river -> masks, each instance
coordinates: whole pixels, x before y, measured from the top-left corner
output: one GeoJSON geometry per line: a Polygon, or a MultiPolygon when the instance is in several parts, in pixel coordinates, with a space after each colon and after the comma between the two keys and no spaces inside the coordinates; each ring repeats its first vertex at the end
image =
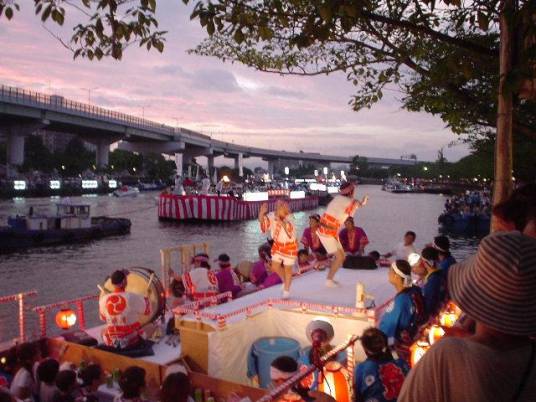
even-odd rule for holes
{"type": "MultiPolygon", "coordinates": [[[[136,198],[116,198],[112,196],[94,196],[72,197],[70,201],[91,204],[92,215],[104,215],[130,218],[132,222],[131,234],[80,244],[34,249],[0,256],[0,296],[32,289],[38,290],[38,296],[31,298],[32,305],[59,301],[97,292],[96,285],[115,269],[136,266],[148,267],[160,272],[160,248],[187,243],[209,242],[211,259],[224,252],[230,254],[233,264],[245,259],[253,260],[256,256],[258,247],[266,238],[260,233],[257,221],[217,224],[194,224],[159,222],[155,200],[158,193],[140,193],[136,198]]],[[[416,245],[419,250],[438,233],[437,216],[442,212],[445,196],[430,194],[394,194],[382,191],[380,186],[364,185],[359,187],[359,196],[370,194],[369,205],[357,211],[356,224],[364,228],[370,240],[367,251],[377,250],[381,253],[389,252],[408,229],[417,233],[416,245]]],[[[58,198],[7,199],[0,201],[0,224],[4,225],[8,215],[27,213],[30,206],[34,206],[34,210],[53,210],[58,198]]],[[[14,305],[0,305],[0,341],[17,335],[16,309],[14,305]]],[[[463,258],[476,249],[479,239],[452,238],[452,251],[457,259],[463,258]]],[[[299,234],[308,224],[308,216],[315,211],[295,212],[299,234]]],[[[35,313],[28,314],[30,331],[36,333],[35,313]]],[[[96,308],[86,313],[89,322],[96,322],[96,308]]],[[[384,275],[386,271],[378,271],[378,275],[384,275]]],[[[316,212],[321,213],[321,207],[316,212]]]]}

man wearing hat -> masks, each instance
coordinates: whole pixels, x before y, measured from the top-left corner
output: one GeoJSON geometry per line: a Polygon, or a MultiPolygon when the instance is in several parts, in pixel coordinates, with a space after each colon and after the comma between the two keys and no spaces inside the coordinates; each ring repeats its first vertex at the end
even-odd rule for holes
{"type": "MultiPolygon", "coordinates": [[[[310,322],[309,323],[306,328],[306,335],[311,344],[300,351],[299,363],[303,368],[314,364],[316,365],[320,363],[320,358],[334,347],[330,344],[334,337],[334,328],[328,321],[317,319],[310,322]]],[[[304,380],[309,388],[313,390],[318,389],[318,370],[309,377],[304,380]]],[[[342,364],[345,364],[347,357],[346,352],[341,352],[332,358],[342,364]]]]}
{"type": "Polygon", "coordinates": [[[518,232],[499,232],[488,236],[481,241],[476,255],[450,268],[448,282],[451,298],[465,313],[477,322],[474,335],[462,338],[446,337],[435,343],[409,374],[400,394],[399,401],[440,402],[536,401],[536,347],[532,339],[536,334],[536,240],[518,232]]]}
{"type": "Polygon", "coordinates": [[[318,236],[321,242],[328,254],[334,255],[327,278],[326,287],[337,287],[340,285],[334,279],[335,274],[342,265],[346,256],[338,236],[341,228],[348,217],[353,215],[358,208],[365,206],[368,200],[368,195],[360,201],[354,199],[356,187],[353,183],[347,182],[340,187],[340,191],[328,205],[324,214],[322,215],[318,232],[318,236]]]}

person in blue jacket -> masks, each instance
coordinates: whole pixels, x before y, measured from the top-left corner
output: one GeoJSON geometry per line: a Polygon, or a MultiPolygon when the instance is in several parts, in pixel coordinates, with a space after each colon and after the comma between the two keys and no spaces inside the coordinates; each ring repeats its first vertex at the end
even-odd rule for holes
{"type": "Polygon", "coordinates": [[[394,359],[387,345],[387,337],[383,332],[376,328],[369,328],[363,332],[361,339],[361,343],[367,357],[365,361],[356,366],[354,375],[356,400],[358,402],[395,402],[397,399],[403,384],[405,378],[409,371],[409,366],[407,362],[400,358],[394,359]]]}
{"type": "Polygon", "coordinates": [[[409,362],[409,349],[414,340],[420,326],[426,322],[423,296],[420,289],[412,284],[411,269],[410,264],[404,260],[397,260],[391,264],[388,276],[390,282],[395,288],[397,293],[392,301],[387,307],[381,320],[379,328],[387,337],[389,346],[393,347],[399,356],[409,362]]]}
{"type": "MultiPolygon", "coordinates": [[[[333,347],[330,343],[335,336],[333,327],[328,321],[317,319],[310,322],[306,328],[306,335],[311,344],[312,345],[301,349],[298,361],[300,368],[305,368],[318,362],[314,361],[330,351],[333,347]],[[315,350],[314,346],[318,347],[315,350]]],[[[315,371],[312,375],[304,380],[303,383],[307,384],[308,388],[312,390],[318,390],[318,371],[315,371]]],[[[346,365],[347,355],[345,350],[336,354],[332,359],[337,361],[343,365],[346,365]]]]}
{"type": "Polygon", "coordinates": [[[447,293],[446,284],[447,284],[445,272],[438,267],[438,251],[433,247],[425,247],[422,251],[419,263],[426,273],[424,279],[423,293],[425,304],[425,311],[428,319],[432,318],[438,315],[441,309],[445,303],[447,298],[447,293]]]}
{"type": "Polygon", "coordinates": [[[448,276],[448,270],[452,265],[456,263],[456,259],[452,255],[450,252],[450,242],[448,237],[443,235],[435,237],[432,246],[437,250],[438,254],[438,266],[442,271],[444,273],[444,277],[447,278],[448,276]]]}

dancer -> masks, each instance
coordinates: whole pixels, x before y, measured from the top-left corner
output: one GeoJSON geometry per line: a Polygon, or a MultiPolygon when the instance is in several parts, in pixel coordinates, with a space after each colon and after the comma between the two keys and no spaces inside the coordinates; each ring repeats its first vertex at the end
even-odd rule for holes
{"type": "Polygon", "coordinates": [[[290,295],[290,288],[292,277],[292,271],[298,252],[298,243],[296,239],[295,228],[290,209],[287,203],[282,201],[276,201],[275,212],[268,213],[268,204],[264,203],[260,208],[259,215],[259,219],[261,230],[265,234],[269,229],[274,242],[272,248],[272,261],[271,265],[272,271],[277,273],[283,281],[283,293],[282,298],[287,299],[290,295]]]}
{"type": "Polygon", "coordinates": [[[332,254],[334,257],[329,270],[326,283],[326,287],[338,287],[339,283],[334,280],[334,276],[343,263],[345,258],[345,253],[337,235],[347,218],[353,216],[356,210],[361,207],[365,206],[368,201],[368,196],[366,196],[360,201],[353,198],[357,187],[352,183],[347,182],[341,186],[339,194],[334,196],[333,200],[328,205],[326,211],[322,216],[318,236],[321,242],[328,254],[332,254]]]}

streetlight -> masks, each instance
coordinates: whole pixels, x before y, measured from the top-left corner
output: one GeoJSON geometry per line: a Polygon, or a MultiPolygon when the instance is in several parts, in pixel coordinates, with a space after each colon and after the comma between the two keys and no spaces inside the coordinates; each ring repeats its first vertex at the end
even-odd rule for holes
{"type": "Polygon", "coordinates": [[[324,167],[323,170],[323,174],[326,176],[328,173],[328,167],[324,167]]]}
{"type": "Polygon", "coordinates": [[[91,104],[91,92],[92,90],[96,90],[100,88],[98,87],[94,87],[90,88],[80,88],[87,91],[88,93],[88,104],[91,104]]]}
{"type": "Polygon", "coordinates": [[[424,171],[428,171],[428,167],[426,166],[424,166],[423,169],[424,171]]]}
{"type": "Polygon", "coordinates": [[[284,169],[285,175],[287,175],[288,177],[289,173],[289,167],[285,167],[284,169]]]}
{"type": "Polygon", "coordinates": [[[314,170],[314,175],[315,177],[318,176],[319,173],[317,169],[314,170]]]}

